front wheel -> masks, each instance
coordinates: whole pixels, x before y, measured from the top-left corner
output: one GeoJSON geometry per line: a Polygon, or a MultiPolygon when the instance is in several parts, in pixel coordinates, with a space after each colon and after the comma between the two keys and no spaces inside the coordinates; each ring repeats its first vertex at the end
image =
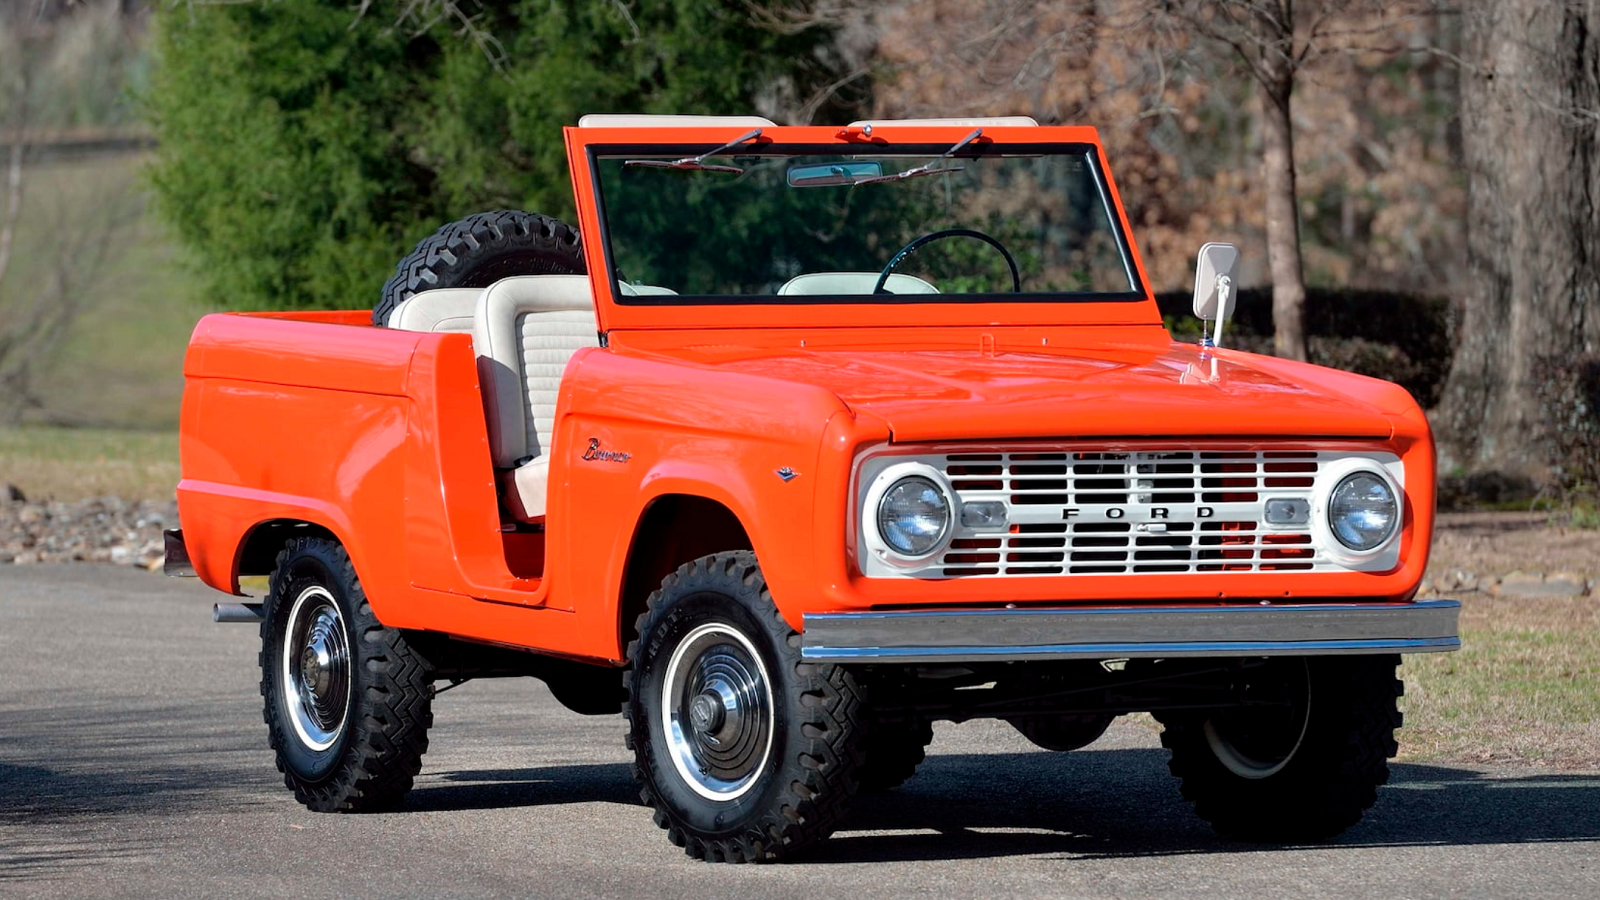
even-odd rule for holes
{"type": "Polygon", "coordinates": [[[635,755],[633,770],[644,802],[655,809],[655,821],[690,857],[727,862],[769,861],[789,856],[822,841],[840,824],[856,787],[855,772],[861,761],[861,692],[853,677],[840,666],[802,661],[798,636],[777,613],[753,553],[741,551],[703,556],[667,576],[638,621],[638,639],[629,646],[627,742],[635,755]]]}
{"type": "Polygon", "coordinates": [[[299,801],[316,812],[367,811],[393,807],[410,788],[420,767],[431,722],[432,670],[400,634],[376,621],[347,554],[339,544],[325,539],[301,538],[289,542],[279,555],[263,608],[261,667],[264,716],[277,766],[299,801]]]}
{"type": "Polygon", "coordinates": [[[1388,780],[1387,760],[1398,752],[1394,732],[1402,722],[1396,702],[1404,687],[1395,677],[1396,657],[1273,658],[1252,671],[1242,686],[1247,705],[1208,712],[1162,715],[1162,744],[1171,751],[1170,771],[1182,779],[1182,794],[1193,803],[1197,813],[1223,835],[1257,841],[1315,841],[1329,839],[1355,824],[1376,800],[1376,789],[1388,780]]]}

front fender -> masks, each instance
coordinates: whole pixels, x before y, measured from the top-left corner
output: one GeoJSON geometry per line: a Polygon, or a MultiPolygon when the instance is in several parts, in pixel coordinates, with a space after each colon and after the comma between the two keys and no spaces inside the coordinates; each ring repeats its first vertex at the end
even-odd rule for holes
{"type": "Polygon", "coordinates": [[[739,519],[749,537],[780,609],[793,627],[802,626],[801,611],[815,589],[811,569],[817,537],[814,531],[819,449],[830,419],[846,409],[834,394],[814,386],[706,370],[665,361],[591,350],[569,366],[563,408],[558,411],[551,472],[551,516],[547,521],[552,560],[565,571],[553,573],[551,602],[585,615],[587,635],[602,629],[613,645],[622,585],[636,528],[652,502],[671,494],[698,496],[723,504],[739,519]]]}

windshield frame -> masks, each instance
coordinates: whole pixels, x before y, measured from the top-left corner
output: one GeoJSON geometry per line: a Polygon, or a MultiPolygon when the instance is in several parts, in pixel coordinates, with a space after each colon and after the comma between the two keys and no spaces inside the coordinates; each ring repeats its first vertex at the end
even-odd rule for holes
{"type": "MultiPolygon", "coordinates": [[[[627,295],[622,292],[613,250],[604,188],[599,169],[601,158],[616,159],[644,156],[691,157],[708,149],[705,143],[592,143],[584,145],[588,179],[592,187],[599,229],[599,246],[613,303],[627,307],[857,306],[862,307],[933,305],[1135,303],[1151,299],[1123,219],[1122,211],[1105,168],[1098,143],[1087,141],[998,141],[981,138],[961,148],[950,160],[1039,155],[1080,155],[1087,158],[1096,193],[1112,231],[1120,262],[1132,289],[1118,292],[1057,291],[1028,293],[999,292],[918,294],[828,294],[804,295],[716,294],[627,295]]],[[[882,158],[928,159],[938,157],[951,148],[948,142],[883,143],[825,142],[769,140],[737,146],[722,155],[788,157],[859,154],[882,158]]],[[[838,186],[842,191],[859,189],[852,186],[838,186]]]]}

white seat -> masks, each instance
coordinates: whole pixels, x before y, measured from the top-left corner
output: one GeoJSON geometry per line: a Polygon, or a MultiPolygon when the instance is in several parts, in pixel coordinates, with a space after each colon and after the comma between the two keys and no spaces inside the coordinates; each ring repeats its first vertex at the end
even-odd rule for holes
{"type": "Polygon", "coordinates": [[[677,292],[669,288],[660,286],[644,284],[632,284],[620,281],[621,294],[625,296],[676,296],[677,292]]]}
{"type": "Polygon", "coordinates": [[[392,310],[385,324],[392,329],[427,332],[468,332],[472,330],[473,312],[478,299],[483,292],[483,288],[453,288],[449,289],[435,289],[419,292],[404,300],[392,310]]]}
{"type": "Polygon", "coordinates": [[[597,326],[590,283],[586,275],[539,275],[504,278],[481,292],[474,309],[472,332],[484,400],[492,461],[498,472],[505,504],[517,518],[532,522],[544,517],[554,418],[562,376],[572,355],[581,348],[598,345],[597,326]]]}
{"type": "MultiPolygon", "coordinates": [[[[879,277],[879,272],[822,272],[805,274],[792,278],[776,292],[781,296],[818,295],[865,295],[871,292],[879,277]]],[[[885,290],[894,294],[936,294],[940,292],[933,285],[917,277],[898,273],[891,273],[885,284],[885,290]]]]}

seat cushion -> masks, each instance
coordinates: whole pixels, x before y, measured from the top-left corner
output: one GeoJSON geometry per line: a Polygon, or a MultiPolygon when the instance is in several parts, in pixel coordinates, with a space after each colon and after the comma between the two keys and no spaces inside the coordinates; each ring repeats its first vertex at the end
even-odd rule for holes
{"type": "MultiPolygon", "coordinates": [[[[879,272],[821,272],[800,275],[785,283],[778,291],[778,295],[865,295],[870,293],[879,276],[879,272]]],[[[939,292],[933,285],[917,277],[893,272],[885,282],[885,289],[892,294],[935,294],[939,292]]]]}
{"type": "MultiPolygon", "coordinates": [[[[597,325],[589,279],[581,274],[506,277],[483,291],[474,311],[473,338],[484,402],[492,462],[497,469],[522,471],[533,460],[547,465],[561,380],[571,356],[581,348],[598,345],[597,325]]],[[[536,469],[505,482],[508,506],[522,518],[536,518],[544,513],[543,479],[536,469]],[[531,492],[526,498],[520,496],[524,489],[531,492]]]]}
{"type": "Polygon", "coordinates": [[[502,471],[500,478],[500,487],[507,509],[519,520],[533,522],[545,517],[546,509],[550,457],[546,455],[535,458],[514,469],[502,471]]]}
{"type": "Polygon", "coordinates": [[[392,329],[427,332],[471,332],[475,305],[483,292],[483,288],[452,288],[430,290],[419,292],[404,300],[392,310],[386,322],[387,327],[392,329]]]}

